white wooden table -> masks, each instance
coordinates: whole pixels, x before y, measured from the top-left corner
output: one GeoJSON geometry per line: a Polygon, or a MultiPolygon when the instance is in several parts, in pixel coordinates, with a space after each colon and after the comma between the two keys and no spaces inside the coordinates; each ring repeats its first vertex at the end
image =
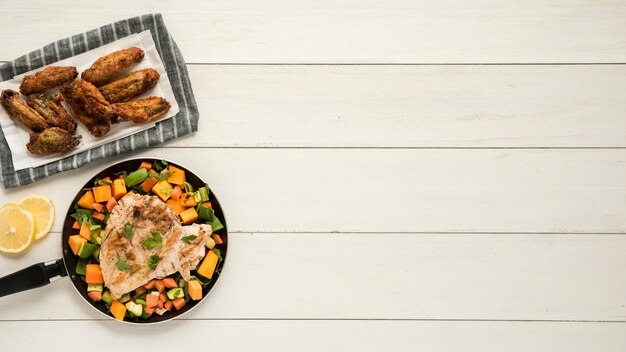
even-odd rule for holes
{"type": "MultiPolygon", "coordinates": [[[[111,0],[87,5],[85,1],[3,1],[0,12],[0,60],[8,60],[61,38],[124,18],[160,11],[186,59],[202,117],[198,134],[129,156],[161,156],[190,165],[207,179],[222,201],[231,231],[228,263],[210,298],[184,318],[156,326],[134,327],[108,320],[80,300],[67,278],[40,289],[0,299],[0,350],[5,351],[59,351],[63,348],[108,351],[154,348],[158,350],[285,351],[625,351],[626,339],[626,2],[622,1],[319,1],[202,1],[111,0]]],[[[0,190],[2,204],[33,193],[51,196],[57,207],[57,220],[52,233],[21,257],[0,256],[0,277],[30,264],[60,257],[60,222],[78,185],[117,159],[109,159],[15,190],[0,190]]]]}

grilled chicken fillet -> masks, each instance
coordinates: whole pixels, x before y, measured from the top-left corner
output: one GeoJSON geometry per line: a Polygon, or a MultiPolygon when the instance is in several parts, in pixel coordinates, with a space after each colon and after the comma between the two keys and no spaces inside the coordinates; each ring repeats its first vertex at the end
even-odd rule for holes
{"type": "Polygon", "coordinates": [[[194,228],[190,230],[182,226],[176,214],[171,207],[164,203],[154,196],[131,194],[122,198],[112,212],[102,235],[102,243],[100,255],[100,262],[105,284],[111,292],[112,298],[116,299],[153,279],[163,278],[178,271],[182,274],[184,278],[189,279],[189,271],[195,267],[204,254],[204,247],[211,229],[201,228],[194,228]],[[181,241],[185,233],[194,232],[198,229],[197,238],[188,244],[181,241]],[[152,249],[146,242],[153,240],[157,231],[162,243],[152,249]],[[158,255],[158,261],[155,268],[150,267],[150,259],[158,255]],[[129,226],[130,231],[126,230],[129,226]]]}

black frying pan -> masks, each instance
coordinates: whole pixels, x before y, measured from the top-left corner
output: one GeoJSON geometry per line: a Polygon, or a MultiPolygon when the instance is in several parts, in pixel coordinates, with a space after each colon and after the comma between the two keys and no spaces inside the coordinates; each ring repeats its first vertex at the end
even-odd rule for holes
{"type": "MultiPolygon", "coordinates": [[[[94,302],[87,296],[87,284],[77,275],[75,270],[78,258],[74,255],[69,246],[68,241],[69,236],[78,233],[72,226],[75,220],[69,216],[74,212],[73,206],[83,194],[82,189],[92,187],[95,179],[106,177],[125,170],[135,170],[143,160],[151,162],[164,159],[148,158],[138,158],[127,160],[111,165],[97,174],[78,190],[63,220],[63,229],[61,246],[62,250],[62,258],[52,262],[41,262],[28,267],[7,276],[0,278],[0,297],[50,284],[50,279],[57,277],[64,277],[69,275],[78,293],[85,301],[108,317],[113,318],[106,308],[103,302],[94,302]]],[[[160,316],[156,313],[146,320],[139,320],[139,324],[162,322],[179,316],[194,308],[199,303],[203,301],[218,279],[220,275],[214,275],[212,281],[203,288],[203,298],[198,301],[191,300],[179,310],[173,309],[160,316]]],[[[223,267],[226,257],[228,240],[226,220],[219,203],[211,189],[210,191],[210,200],[216,216],[223,222],[224,229],[217,231],[224,243],[220,247],[223,260],[219,268],[223,267]]],[[[171,164],[185,170],[187,182],[197,187],[206,183],[188,168],[167,160],[166,161],[171,164]]],[[[124,320],[124,322],[134,323],[135,322],[124,320]]]]}

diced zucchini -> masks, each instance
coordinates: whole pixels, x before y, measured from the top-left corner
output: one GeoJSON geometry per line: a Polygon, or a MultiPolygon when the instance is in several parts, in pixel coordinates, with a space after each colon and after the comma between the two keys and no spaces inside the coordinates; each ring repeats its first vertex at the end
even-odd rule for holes
{"type": "Polygon", "coordinates": [[[143,306],[147,305],[146,304],[146,301],[142,299],[137,298],[136,300],[135,298],[135,303],[139,304],[143,306]]]}
{"type": "Polygon", "coordinates": [[[208,249],[213,249],[215,247],[216,243],[214,239],[210,237],[209,237],[206,242],[205,245],[208,249]]]}
{"type": "Polygon", "coordinates": [[[78,252],[78,256],[81,258],[85,259],[92,255],[94,252],[98,247],[97,245],[86,242],[83,242],[78,252]]]}
{"type": "Polygon", "coordinates": [[[88,292],[92,292],[94,291],[99,292],[103,292],[103,284],[88,284],[87,291],[88,292]]]}
{"type": "Polygon", "coordinates": [[[86,260],[81,258],[82,259],[79,259],[76,265],[76,273],[80,275],[86,275],[86,266],[87,262],[86,260]]]}
{"type": "Polygon", "coordinates": [[[129,301],[125,303],[125,307],[126,306],[128,312],[132,313],[135,316],[141,316],[143,312],[143,308],[141,305],[131,301],[129,301]]]}
{"type": "Polygon", "coordinates": [[[112,302],[112,298],[109,291],[106,291],[102,294],[101,299],[101,300],[108,304],[111,304],[112,302]]]}
{"type": "Polygon", "coordinates": [[[197,213],[198,211],[198,217],[199,219],[209,221],[209,222],[213,220],[214,214],[214,210],[205,206],[199,203],[197,213]]]}
{"type": "Polygon", "coordinates": [[[174,288],[169,290],[166,294],[169,299],[172,300],[177,299],[175,298],[183,297],[184,295],[183,289],[179,287],[178,288],[174,288]]]}
{"type": "Polygon", "coordinates": [[[218,218],[219,217],[214,216],[212,221],[207,223],[211,225],[213,233],[214,232],[218,231],[224,228],[223,224],[221,222],[218,218]]]}
{"type": "Polygon", "coordinates": [[[144,168],[142,168],[131,173],[124,178],[125,183],[127,187],[132,187],[141,183],[148,177],[148,170],[144,168]]]}
{"type": "Polygon", "coordinates": [[[198,189],[198,192],[201,198],[201,201],[204,202],[209,200],[209,192],[207,187],[202,187],[198,189]]]}
{"type": "Polygon", "coordinates": [[[124,303],[130,300],[131,296],[130,293],[126,293],[122,295],[119,300],[122,303],[124,303]]]}
{"type": "Polygon", "coordinates": [[[93,254],[94,259],[98,262],[100,261],[100,252],[101,250],[99,246],[98,248],[96,248],[93,254]]]}

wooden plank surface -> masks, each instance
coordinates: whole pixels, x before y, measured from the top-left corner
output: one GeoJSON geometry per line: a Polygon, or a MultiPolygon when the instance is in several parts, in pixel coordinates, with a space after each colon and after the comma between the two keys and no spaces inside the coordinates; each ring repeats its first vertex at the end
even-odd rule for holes
{"type": "Polygon", "coordinates": [[[86,4],[69,1],[56,3],[40,0],[26,2],[7,2],[2,6],[3,20],[0,26],[0,41],[3,45],[0,60],[9,60],[58,39],[124,18],[150,12],[162,12],[175,40],[179,43],[188,62],[237,63],[549,63],[625,62],[626,54],[626,3],[618,0],[605,1],[563,0],[546,2],[539,0],[509,2],[446,0],[380,2],[376,0],[322,1],[294,1],[276,0],[257,2],[239,0],[221,2],[197,0],[184,3],[147,0],[133,1],[116,0],[86,4]]]}
{"type": "MultiPolygon", "coordinates": [[[[175,160],[190,167],[206,179],[223,204],[231,231],[264,232],[546,232],[626,233],[626,222],[622,211],[626,200],[626,156],[621,150],[605,149],[560,150],[522,149],[495,150],[491,149],[258,149],[154,148],[131,156],[152,156],[175,160]]],[[[88,179],[112,161],[96,161],[85,167],[50,177],[44,182],[6,191],[5,201],[16,201],[25,194],[41,193],[54,199],[61,215],[69,207],[71,198],[88,179]]],[[[60,232],[61,222],[59,218],[53,229],[60,232]]]]}
{"type": "Polygon", "coordinates": [[[240,147],[551,147],[626,147],[626,103],[626,65],[560,66],[257,66],[194,66],[189,67],[191,77],[201,114],[200,132],[192,137],[180,139],[167,145],[179,147],[215,146],[240,147]]]}
{"type": "Polygon", "coordinates": [[[170,341],[194,350],[207,349],[225,351],[261,350],[274,351],[337,351],[351,349],[362,351],[407,351],[424,350],[438,352],[458,352],[461,345],[464,352],[499,352],[504,350],[514,352],[534,351],[538,352],[573,351],[585,352],[598,349],[600,343],[604,352],[622,352],[626,346],[625,327],[621,324],[577,323],[456,322],[354,321],[236,321],[176,321],[147,328],[117,324],[111,321],[101,322],[70,321],[66,322],[0,322],[0,331],[12,330],[12,338],[4,341],[3,346],[9,350],[61,350],[67,347],[68,342],[65,336],[71,330],[73,343],[90,346],[89,350],[94,352],[140,348],[154,344],[155,336],[164,344],[170,341]],[[107,343],[94,343],[94,336],[107,343]],[[37,338],[33,338],[33,331],[37,331],[37,338]]]}
{"type": "MultiPolygon", "coordinates": [[[[334,319],[482,320],[567,321],[626,321],[624,298],[626,279],[619,269],[626,267],[626,235],[466,234],[335,234],[231,233],[228,256],[222,276],[206,301],[186,315],[186,319],[334,319]]],[[[0,300],[0,320],[107,320],[77,294],[69,279],[65,278],[43,288],[6,297],[0,300]]],[[[52,233],[20,259],[0,257],[0,276],[37,262],[58,259],[60,234],[52,233]]]]}

